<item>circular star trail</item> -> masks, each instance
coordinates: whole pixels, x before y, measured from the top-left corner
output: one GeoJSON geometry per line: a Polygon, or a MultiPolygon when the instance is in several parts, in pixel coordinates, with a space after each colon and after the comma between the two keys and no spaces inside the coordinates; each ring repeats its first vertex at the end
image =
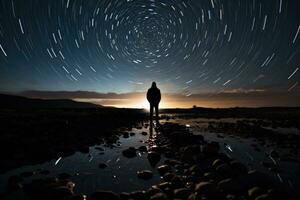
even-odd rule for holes
{"type": "Polygon", "coordinates": [[[272,1],[258,0],[131,0],[26,0],[5,0],[0,2],[0,72],[1,91],[15,91],[32,89],[41,90],[85,90],[103,92],[123,92],[144,91],[154,80],[166,92],[180,93],[188,96],[197,93],[208,92],[217,93],[226,90],[243,90],[247,91],[266,90],[282,90],[293,92],[298,87],[300,60],[300,15],[298,11],[300,4],[297,0],[276,0],[272,1]]]}

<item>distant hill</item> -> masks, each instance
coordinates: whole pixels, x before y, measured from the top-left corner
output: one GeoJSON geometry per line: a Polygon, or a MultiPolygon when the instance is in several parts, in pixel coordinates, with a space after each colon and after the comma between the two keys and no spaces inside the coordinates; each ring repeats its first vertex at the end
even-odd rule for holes
{"type": "Polygon", "coordinates": [[[100,105],[91,104],[93,103],[77,102],[72,100],[66,99],[55,99],[51,100],[39,99],[35,99],[18,96],[4,94],[0,94],[0,108],[95,108],[104,107],[100,105]]]}

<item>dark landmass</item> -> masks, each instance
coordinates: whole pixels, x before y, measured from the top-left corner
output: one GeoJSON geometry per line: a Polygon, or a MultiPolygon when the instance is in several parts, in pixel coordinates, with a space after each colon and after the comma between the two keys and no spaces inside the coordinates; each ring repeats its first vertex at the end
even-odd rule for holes
{"type": "Polygon", "coordinates": [[[0,108],[3,109],[10,109],[10,108],[14,109],[18,108],[19,109],[28,109],[45,108],[49,109],[54,108],[98,108],[103,107],[100,105],[96,105],[91,103],[77,102],[72,100],[66,99],[55,99],[51,100],[41,99],[35,99],[18,96],[8,95],[4,94],[0,94],[0,108]]]}
{"type": "Polygon", "coordinates": [[[6,95],[0,95],[0,119],[1,123],[0,130],[0,156],[1,160],[0,173],[4,172],[11,169],[23,166],[23,165],[40,163],[55,158],[72,154],[79,150],[84,152],[88,151],[88,147],[95,144],[101,144],[105,140],[111,141],[112,145],[118,139],[116,130],[122,126],[130,127],[140,121],[146,119],[146,113],[138,109],[121,109],[101,107],[93,104],[75,102],[71,100],[50,100],[32,99],[21,97],[6,95]]]}
{"type": "Polygon", "coordinates": [[[195,107],[188,109],[165,109],[161,110],[161,113],[165,113],[182,114],[181,117],[192,118],[212,118],[216,119],[221,118],[247,118],[264,119],[277,120],[275,119],[282,120],[294,120],[300,121],[300,107],[271,107],[249,108],[238,107],[232,108],[209,108],[195,107]]]}
{"type": "MultiPolygon", "coordinates": [[[[124,109],[99,107],[92,104],[80,103],[69,100],[49,100],[31,99],[5,95],[1,95],[0,106],[0,156],[1,160],[0,173],[26,165],[31,165],[71,155],[78,151],[85,153],[89,153],[89,147],[98,144],[103,144],[113,148],[121,135],[129,137],[129,133],[123,134],[133,126],[137,127],[148,118],[148,113],[140,109],[124,109]]],[[[164,156],[170,159],[165,161],[165,165],[157,169],[163,178],[163,182],[154,186],[147,191],[141,191],[121,194],[121,199],[171,199],[175,198],[186,199],[198,199],[206,197],[208,199],[255,199],[259,197],[267,199],[292,199],[292,195],[282,186],[275,184],[264,174],[249,169],[244,165],[219,152],[219,144],[215,142],[206,142],[202,136],[193,135],[186,127],[176,124],[166,123],[157,130],[160,134],[155,138],[154,146],[142,149],[131,148],[122,154],[135,156],[137,151],[147,153],[149,161],[153,165],[164,156]]],[[[237,108],[221,109],[199,108],[195,107],[191,109],[167,109],[161,110],[161,119],[166,120],[174,118],[185,119],[197,118],[214,119],[202,130],[225,134],[258,138],[262,142],[262,138],[273,138],[279,143],[290,149],[293,155],[299,155],[300,139],[299,135],[277,135],[273,130],[265,128],[289,127],[299,128],[300,123],[300,108],[237,108]],[[234,122],[217,121],[223,118],[234,118],[234,122]]],[[[64,198],[85,199],[82,194],[74,194],[72,182],[68,181],[68,175],[64,174],[56,179],[38,180],[24,187],[26,191],[32,199],[66,199],[64,198]]],[[[120,199],[119,195],[111,192],[99,191],[88,198],[96,200],[106,196],[110,199],[120,199]]],[[[13,175],[9,180],[8,189],[14,190],[18,188],[22,178],[13,175]]],[[[148,179],[152,177],[152,172],[146,171],[138,171],[138,177],[148,179]]],[[[98,166],[104,168],[108,166],[103,164],[98,166]]]]}

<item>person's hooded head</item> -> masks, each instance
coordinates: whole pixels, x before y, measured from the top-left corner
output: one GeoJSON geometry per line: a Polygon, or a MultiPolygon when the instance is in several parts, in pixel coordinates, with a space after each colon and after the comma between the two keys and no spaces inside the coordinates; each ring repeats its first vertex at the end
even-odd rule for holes
{"type": "Polygon", "coordinates": [[[152,82],[152,88],[156,88],[156,82],[152,82]]]}

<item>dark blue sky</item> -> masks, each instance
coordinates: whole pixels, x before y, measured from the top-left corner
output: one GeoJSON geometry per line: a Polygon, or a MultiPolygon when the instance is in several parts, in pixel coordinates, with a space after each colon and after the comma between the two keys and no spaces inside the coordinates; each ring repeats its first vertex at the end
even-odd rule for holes
{"type": "Polygon", "coordinates": [[[154,79],[164,92],[174,92],[186,95],[208,92],[217,93],[224,90],[241,91],[279,91],[295,92],[299,87],[300,69],[300,2],[295,0],[131,0],[0,0],[0,91],[15,92],[25,90],[84,90],[102,92],[116,92],[121,93],[145,91],[154,79]]]}

